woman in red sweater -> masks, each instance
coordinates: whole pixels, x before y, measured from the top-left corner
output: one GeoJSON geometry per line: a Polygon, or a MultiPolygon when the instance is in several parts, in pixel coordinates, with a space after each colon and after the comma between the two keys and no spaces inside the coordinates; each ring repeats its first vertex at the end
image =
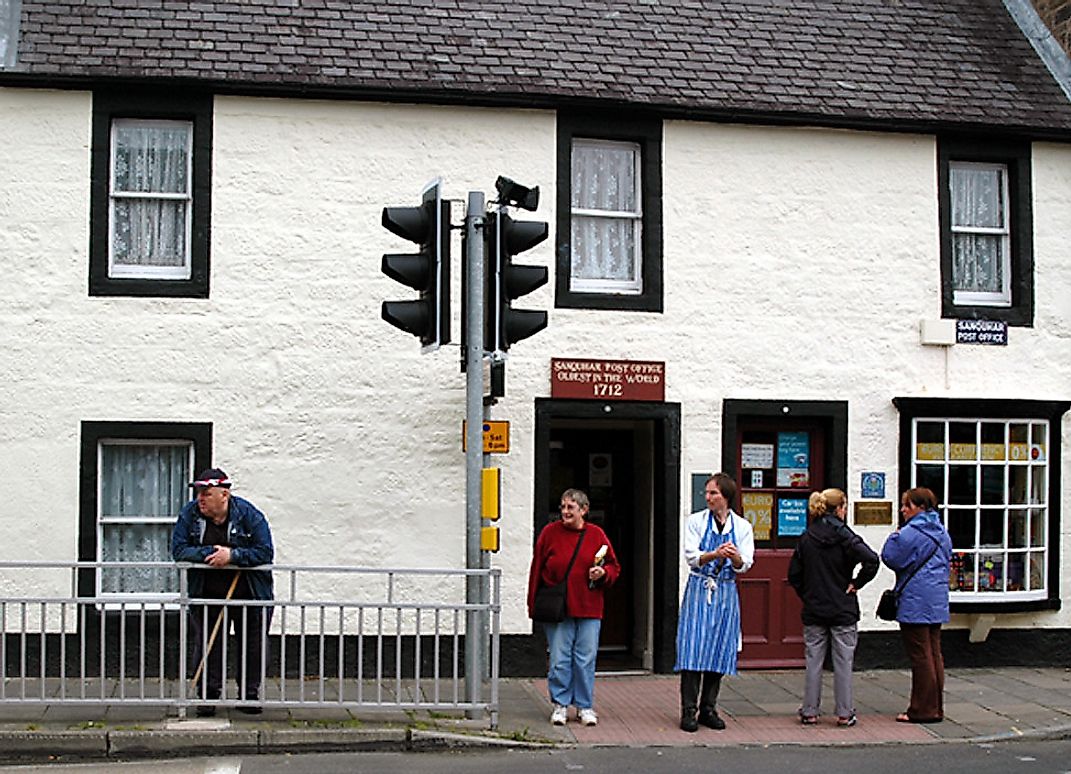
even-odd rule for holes
{"type": "Polygon", "coordinates": [[[555,725],[565,725],[569,705],[575,705],[580,723],[591,726],[596,725],[597,717],[593,707],[594,678],[603,607],[604,590],[616,581],[620,572],[620,566],[607,536],[600,527],[584,522],[590,506],[586,493],[576,489],[568,489],[563,493],[560,504],[561,520],[549,523],[539,534],[531,566],[528,587],[528,611],[531,618],[536,590],[540,585],[554,585],[562,581],[575,551],[576,557],[569,572],[566,600],[566,619],[557,623],[544,623],[549,649],[548,689],[553,708],[550,720],[555,725]]]}

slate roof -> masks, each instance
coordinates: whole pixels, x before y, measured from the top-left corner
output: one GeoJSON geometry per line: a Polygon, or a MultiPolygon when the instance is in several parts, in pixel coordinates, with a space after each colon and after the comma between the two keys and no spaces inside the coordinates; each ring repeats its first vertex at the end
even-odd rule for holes
{"type": "Polygon", "coordinates": [[[240,0],[232,3],[185,0],[22,0],[17,65],[0,72],[0,82],[84,84],[112,79],[179,79],[205,82],[217,91],[344,96],[349,98],[556,107],[603,105],[630,106],[669,116],[912,129],[1001,127],[1037,136],[1071,140],[1071,105],[999,0],[640,0],[626,3],[585,0],[518,0],[495,3],[473,0],[381,0],[377,2],[342,2],[335,0],[240,0]]]}

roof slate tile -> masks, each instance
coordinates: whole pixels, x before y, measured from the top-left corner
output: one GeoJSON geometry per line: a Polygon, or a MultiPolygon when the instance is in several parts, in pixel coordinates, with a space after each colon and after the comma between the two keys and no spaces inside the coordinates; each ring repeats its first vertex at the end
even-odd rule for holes
{"type": "Polygon", "coordinates": [[[0,78],[76,78],[91,82],[113,78],[203,79],[235,89],[297,93],[333,91],[343,95],[401,99],[495,101],[519,105],[594,104],[604,100],[718,119],[742,112],[804,122],[820,117],[831,123],[932,124],[937,119],[958,125],[1001,126],[1062,137],[1071,131],[1071,104],[998,0],[737,0],[679,0],[673,3],[584,0],[518,0],[493,6],[474,0],[390,0],[376,3],[335,0],[88,0],[52,2],[22,0],[17,65],[0,71],[0,78]]]}

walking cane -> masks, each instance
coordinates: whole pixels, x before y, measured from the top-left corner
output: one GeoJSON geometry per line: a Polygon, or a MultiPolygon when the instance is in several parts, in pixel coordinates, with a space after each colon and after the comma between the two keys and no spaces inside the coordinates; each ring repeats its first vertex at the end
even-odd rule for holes
{"type": "MultiPolygon", "coordinates": [[[[205,664],[219,631],[226,608],[222,607],[218,615],[207,644],[205,648],[199,665],[192,679],[195,689],[205,664]]],[[[226,601],[231,599],[240,576],[240,570],[236,571],[224,600],[226,601]]]]}

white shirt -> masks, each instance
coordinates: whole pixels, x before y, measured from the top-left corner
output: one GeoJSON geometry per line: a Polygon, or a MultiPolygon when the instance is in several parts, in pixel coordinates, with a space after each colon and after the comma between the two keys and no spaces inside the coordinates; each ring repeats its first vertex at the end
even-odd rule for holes
{"type": "MultiPolygon", "coordinates": [[[[743,573],[750,569],[754,560],[754,538],[752,524],[730,510],[723,528],[719,531],[717,518],[711,516],[713,529],[723,535],[728,535],[731,531],[735,531],[735,544],[743,561],[739,568],[733,568],[736,573],[743,573]]],[[[689,567],[697,569],[700,567],[699,560],[702,553],[699,546],[707,527],[709,508],[691,513],[687,518],[684,531],[684,558],[689,567]]]]}

